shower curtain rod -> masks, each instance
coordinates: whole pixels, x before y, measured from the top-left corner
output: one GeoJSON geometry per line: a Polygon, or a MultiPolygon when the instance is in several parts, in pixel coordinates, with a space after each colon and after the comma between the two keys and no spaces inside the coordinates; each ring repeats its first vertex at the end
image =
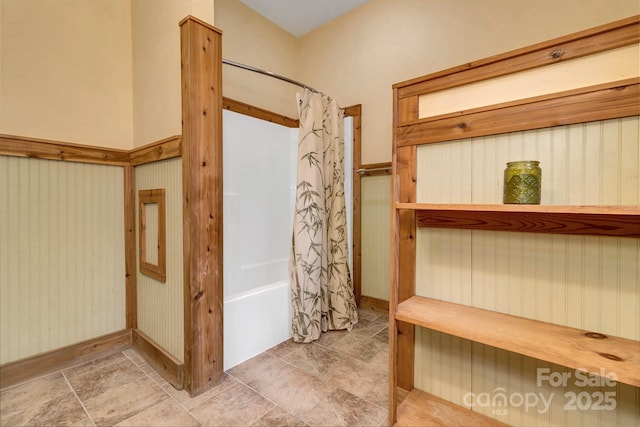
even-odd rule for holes
{"type": "Polygon", "coordinates": [[[283,76],[279,75],[275,73],[250,66],[226,59],[222,59],[222,63],[239,68],[254,72],[275,78],[298,86],[304,88],[308,89],[316,93],[322,94],[323,93],[307,85],[283,76]]]}

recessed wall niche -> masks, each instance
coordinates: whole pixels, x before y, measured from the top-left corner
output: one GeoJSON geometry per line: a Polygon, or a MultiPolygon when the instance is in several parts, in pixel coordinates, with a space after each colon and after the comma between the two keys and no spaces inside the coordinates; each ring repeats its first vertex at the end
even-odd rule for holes
{"type": "Polygon", "coordinates": [[[140,272],[159,281],[166,282],[166,231],[165,208],[165,189],[150,189],[148,190],[139,190],[139,264],[140,272]]]}

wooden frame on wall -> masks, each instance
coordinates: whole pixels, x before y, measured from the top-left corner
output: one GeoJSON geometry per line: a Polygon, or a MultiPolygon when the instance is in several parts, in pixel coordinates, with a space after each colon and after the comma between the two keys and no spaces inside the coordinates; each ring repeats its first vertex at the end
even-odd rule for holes
{"type": "Polygon", "coordinates": [[[151,189],[149,190],[140,190],[138,195],[139,201],[139,264],[140,272],[159,281],[166,282],[166,202],[165,189],[151,189]],[[156,236],[157,260],[155,264],[148,256],[150,252],[147,242],[149,233],[147,232],[148,218],[148,207],[151,205],[157,205],[157,231],[156,236]]]}

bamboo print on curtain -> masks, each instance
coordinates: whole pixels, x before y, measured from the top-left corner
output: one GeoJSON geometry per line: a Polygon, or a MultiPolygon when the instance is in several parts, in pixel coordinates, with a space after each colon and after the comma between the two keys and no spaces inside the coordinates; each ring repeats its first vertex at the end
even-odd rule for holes
{"type": "Polygon", "coordinates": [[[350,329],[357,321],[357,312],[348,263],[349,258],[344,187],[344,159],[343,112],[331,98],[306,90],[297,96],[300,121],[299,130],[295,210],[290,261],[290,275],[292,306],[292,335],[295,342],[312,342],[320,337],[321,332],[338,329],[350,329]]]}

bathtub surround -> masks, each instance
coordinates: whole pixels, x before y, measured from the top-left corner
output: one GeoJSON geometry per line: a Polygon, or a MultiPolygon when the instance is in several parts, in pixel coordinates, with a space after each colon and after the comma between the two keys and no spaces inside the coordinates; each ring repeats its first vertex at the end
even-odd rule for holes
{"type": "Polygon", "coordinates": [[[291,311],[288,273],[287,269],[295,192],[295,153],[297,149],[298,124],[265,111],[258,118],[231,111],[223,111],[224,217],[224,369],[227,370],[290,338],[291,311]]]}
{"type": "Polygon", "coordinates": [[[340,329],[350,330],[358,319],[349,268],[349,258],[344,190],[344,145],[343,122],[344,111],[339,108],[335,100],[306,89],[298,97],[300,123],[295,211],[289,271],[292,295],[292,331],[294,342],[312,342],[319,339],[321,332],[340,329]]]}

